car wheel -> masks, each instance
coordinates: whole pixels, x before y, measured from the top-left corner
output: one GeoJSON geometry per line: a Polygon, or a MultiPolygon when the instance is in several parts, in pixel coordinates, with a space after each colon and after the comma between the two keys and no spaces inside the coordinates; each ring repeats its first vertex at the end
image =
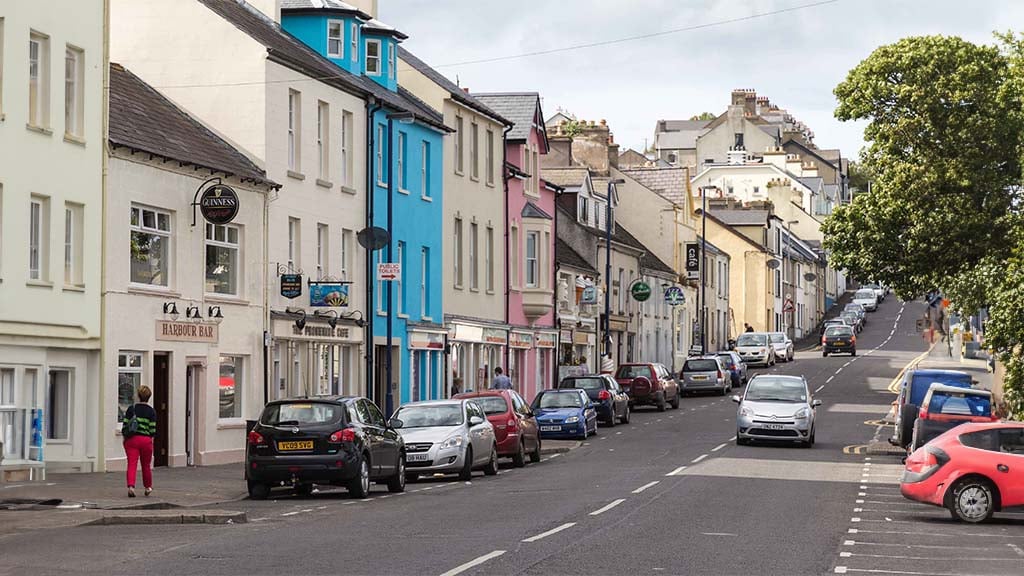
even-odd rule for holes
{"type": "Polygon", "coordinates": [[[472,446],[466,448],[466,451],[464,464],[459,473],[459,479],[465,481],[470,481],[472,477],[473,465],[472,467],[473,457],[472,446]]]}
{"type": "Polygon", "coordinates": [[[294,491],[296,496],[303,497],[309,497],[312,493],[315,486],[311,483],[302,483],[294,485],[294,491]]]}
{"type": "Polygon", "coordinates": [[[266,484],[250,481],[248,483],[248,491],[250,499],[257,500],[264,500],[268,498],[270,491],[270,486],[266,484]]]}
{"type": "Polygon", "coordinates": [[[623,414],[621,418],[621,423],[624,424],[628,424],[630,421],[630,408],[628,404],[625,407],[623,414]]]}
{"type": "Polygon", "coordinates": [[[969,477],[958,482],[952,487],[949,508],[953,518],[970,523],[978,523],[986,521],[991,517],[995,509],[995,492],[990,482],[984,479],[975,477],[969,477]]]}
{"type": "Polygon", "coordinates": [[[672,409],[678,409],[680,404],[680,394],[677,389],[677,391],[670,404],[672,409]]]}
{"type": "Polygon", "coordinates": [[[825,350],[822,351],[822,356],[825,357],[826,357],[830,354],[825,350]]]}
{"type": "Polygon", "coordinates": [[[742,446],[749,445],[750,442],[749,439],[741,437],[737,435],[736,438],[736,444],[742,446]]]}
{"type": "Polygon", "coordinates": [[[536,463],[540,462],[542,449],[540,437],[538,435],[536,447],[534,451],[530,453],[530,460],[532,463],[536,463]]]}
{"type": "Polygon", "coordinates": [[[666,401],[663,393],[657,401],[657,412],[666,412],[666,401]]]}
{"type": "Polygon", "coordinates": [[[490,459],[484,470],[485,475],[490,476],[497,475],[499,471],[497,451],[495,446],[492,446],[492,449],[490,459]]]}
{"type": "Polygon", "coordinates": [[[359,472],[358,476],[349,483],[347,489],[349,494],[355,498],[363,499],[368,497],[370,489],[370,476],[368,460],[368,455],[364,454],[360,459],[359,472]]]}
{"type": "Polygon", "coordinates": [[[405,459],[404,454],[400,453],[398,458],[396,474],[388,480],[387,485],[389,492],[396,493],[404,492],[407,479],[405,471],[405,459]]]}
{"type": "Polygon", "coordinates": [[[414,472],[407,472],[405,476],[406,478],[406,482],[414,482],[418,480],[419,476],[419,474],[414,472]]]}
{"type": "Polygon", "coordinates": [[[616,424],[616,419],[614,403],[610,407],[610,416],[607,421],[608,427],[614,427],[616,424]]]}
{"type": "Polygon", "coordinates": [[[526,455],[525,448],[525,439],[521,439],[519,443],[516,451],[513,455],[512,459],[514,467],[520,468],[525,466],[525,459],[526,455]]]}

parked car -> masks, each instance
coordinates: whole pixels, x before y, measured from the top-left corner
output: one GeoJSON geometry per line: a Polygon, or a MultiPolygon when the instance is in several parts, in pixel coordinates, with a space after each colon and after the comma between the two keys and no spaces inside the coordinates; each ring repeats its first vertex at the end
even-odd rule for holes
{"type": "Polygon", "coordinates": [[[870,289],[874,291],[878,302],[884,301],[887,292],[881,285],[876,283],[866,284],[861,287],[864,289],[870,289]]]}
{"type": "Polygon", "coordinates": [[[599,419],[607,423],[610,427],[614,427],[617,420],[624,424],[628,423],[630,418],[629,397],[621,388],[615,379],[605,374],[567,377],[558,384],[558,389],[570,389],[574,388],[584,390],[594,404],[599,419]]]}
{"type": "Polygon", "coordinates": [[[408,480],[414,480],[422,473],[458,473],[460,480],[470,480],[473,471],[482,469],[486,475],[496,475],[498,471],[497,441],[494,429],[479,404],[474,399],[451,399],[408,403],[399,407],[392,416],[391,424],[404,438],[406,449],[406,467],[408,480]]]}
{"type": "Polygon", "coordinates": [[[783,332],[771,332],[769,334],[773,349],[775,349],[776,357],[781,359],[784,362],[789,362],[793,360],[794,356],[794,348],[792,340],[783,332]]]}
{"type": "Polygon", "coordinates": [[[543,390],[533,399],[532,408],[536,415],[541,438],[574,438],[585,439],[591,434],[597,434],[597,413],[595,407],[584,390],[577,389],[543,390]]]}
{"type": "Polygon", "coordinates": [[[723,364],[730,373],[733,387],[739,387],[747,382],[747,367],[746,363],[738,353],[733,351],[724,351],[717,354],[723,362],[723,364]]]}
{"type": "Polygon", "coordinates": [[[908,499],[947,508],[954,519],[974,523],[986,521],[996,512],[1024,505],[1024,422],[1000,422],[996,423],[967,423],[946,432],[912,453],[907,459],[901,482],[901,493],[908,499]]]}
{"type": "Polygon", "coordinates": [[[736,443],[741,445],[748,444],[751,440],[796,441],[807,447],[813,446],[815,439],[815,411],[822,401],[813,399],[806,381],[802,376],[789,376],[770,374],[759,374],[749,381],[742,397],[736,394],[731,399],[738,404],[736,443]]]}
{"type": "Polygon", "coordinates": [[[971,388],[973,381],[970,374],[961,371],[929,369],[906,370],[898,386],[898,394],[895,404],[895,427],[894,434],[889,443],[906,449],[911,443],[915,420],[918,415],[919,409],[931,384],[935,383],[962,388],[971,388]]]}
{"type": "Polygon", "coordinates": [[[378,407],[366,398],[327,396],[312,398],[300,398],[272,401],[265,406],[253,428],[247,434],[245,473],[249,494],[252,499],[266,499],[273,487],[284,485],[293,488],[298,495],[311,495],[315,484],[327,484],[347,487],[348,492],[358,498],[367,498],[371,482],[384,482],[392,493],[405,490],[405,445],[402,437],[385,419],[378,407]]]}
{"type": "Polygon", "coordinates": [[[684,363],[680,373],[680,380],[683,393],[703,391],[715,391],[724,396],[732,390],[732,377],[719,355],[688,358],[684,363]]]}
{"type": "Polygon", "coordinates": [[[999,421],[992,415],[992,392],[932,383],[925,396],[913,427],[913,432],[909,448],[911,452],[948,430],[966,422],[984,422],[999,421]]]}
{"type": "Polygon", "coordinates": [[[736,346],[736,350],[748,365],[756,365],[770,366],[776,364],[776,354],[774,348],[770,343],[768,333],[749,332],[741,334],[737,339],[736,346]]]}
{"type": "Polygon", "coordinates": [[[540,462],[541,452],[541,442],[535,416],[529,406],[519,394],[512,390],[488,390],[458,394],[452,398],[459,399],[472,399],[483,411],[493,427],[497,445],[498,457],[511,457],[515,467],[524,467],[527,454],[533,463],[540,462]]]}
{"type": "Polygon", "coordinates": [[[824,334],[828,327],[833,326],[849,326],[850,324],[845,320],[841,317],[831,319],[827,320],[821,325],[820,334],[824,334]]]}
{"type": "Polygon", "coordinates": [[[840,315],[841,320],[854,328],[855,332],[858,333],[863,330],[863,325],[862,318],[857,313],[850,311],[852,312],[845,312],[840,315]]]}
{"type": "Polygon", "coordinates": [[[853,302],[845,304],[843,312],[853,312],[857,314],[860,318],[862,323],[866,325],[867,321],[866,313],[866,309],[860,304],[853,302]]]}
{"type": "Polygon", "coordinates": [[[656,363],[628,363],[619,365],[614,378],[629,397],[631,407],[641,405],[655,405],[659,411],[664,411],[669,404],[673,409],[679,408],[680,396],[680,390],[677,382],[663,365],[656,363]]]}
{"type": "Polygon", "coordinates": [[[853,299],[853,303],[862,305],[867,312],[872,312],[877,310],[878,298],[874,290],[869,288],[861,288],[854,293],[853,299]]]}
{"type": "Polygon", "coordinates": [[[822,353],[823,357],[827,357],[831,353],[848,353],[852,356],[856,356],[856,338],[852,326],[832,326],[826,329],[822,339],[822,353]]]}

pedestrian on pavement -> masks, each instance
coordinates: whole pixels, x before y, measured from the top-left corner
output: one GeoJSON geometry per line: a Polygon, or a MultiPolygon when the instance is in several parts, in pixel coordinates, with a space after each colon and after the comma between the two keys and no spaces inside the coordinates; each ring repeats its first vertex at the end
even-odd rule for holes
{"type": "Polygon", "coordinates": [[[744,332],[746,333],[750,333],[754,332],[754,330],[752,326],[747,323],[745,323],[745,328],[744,332]]]}
{"type": "Polygon", "coordinates": [[[462,392],[462,379],[458,377],[454,377],[451,388],[451,392],[450,396],[453,397],[462,392]]]}
{"type": "Polygon", "coordinates": [[[502,368],[500,366],[495,368],[494,372],[495,376],[492,382],[491,388],[497,390],[507,389],[511,390],[513,387],[511,379],[507,376],[503,374],[502,368]]]}
{"type": "Polygon", "coordinates": [[[122,427],[123,443],[128,462],[127,473],[128,496],[134,499],[137,468],[141,459],[143,482],[147,498],[152,492],[152,462],[154,449],[153,442],[157,427],[157,416],[154,408],[147,403],[152,395],[151,389],[145,385],[141,385],[137,391],[139,402],[128,408],[125,413],[122,427]]]}

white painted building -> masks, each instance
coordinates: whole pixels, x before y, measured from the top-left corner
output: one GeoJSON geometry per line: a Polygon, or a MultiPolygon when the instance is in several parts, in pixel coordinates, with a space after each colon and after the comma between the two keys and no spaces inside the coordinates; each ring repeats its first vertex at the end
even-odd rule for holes
{"type": "Polygon", "coordinates": [[[0,2],[0,440],[3,444],[2,475],[9,479],[28,478],[32,469],[69,470],[95,470],[100,456],[98,389],[101,381],[100,358],[101,228],[104,119],[105,24],[103,0],[64,0],[57,2],[0,2]]]}

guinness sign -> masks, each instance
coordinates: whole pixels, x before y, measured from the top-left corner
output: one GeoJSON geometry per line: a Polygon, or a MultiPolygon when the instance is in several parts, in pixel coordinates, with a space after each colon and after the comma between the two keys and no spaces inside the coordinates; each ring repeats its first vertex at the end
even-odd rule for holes
{"type": "Polygon", "coordinates": [[[224,225],[230,223],[238,213],[239,205],[237,194],[231,187],[221,184],[217,184],[208,188],[203,192],[199,202],[200,211],[205,219],[212,224],[224,225]]]}

